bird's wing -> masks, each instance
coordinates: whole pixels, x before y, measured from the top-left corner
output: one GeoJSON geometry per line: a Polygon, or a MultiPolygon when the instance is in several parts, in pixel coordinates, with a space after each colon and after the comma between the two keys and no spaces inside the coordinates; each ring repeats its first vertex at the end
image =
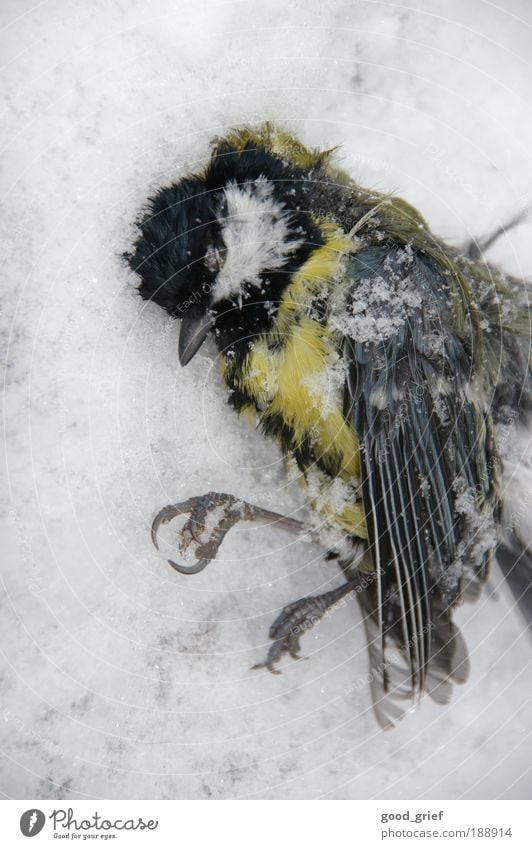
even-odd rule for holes
{"type": "MultiPolygon", "coordinates": [[[[450,323],[452,308],[446,276],[434,261],[389,241],[381,246],[365,248],[349,261],[350,292],[343,308],[332,320],[343,335],[347,378],[345,411],[360,441],[362,490],[370,547],[376,579],[370,595],[376,609],[371,612],[371,627],[378,636],[382,659],[387,635],[400,644],[408,665],[411,694],[432,689],[443,701],[441,685],[447,673],[452,674],[452,658],[458,639],[448,614],[470,573],[473,583],[484,575],[495,542],[493,494],[496,465],[490,418],[480,402],[472,373],[472,357],[467,341],[461,339],[450,323]],[[438,662],[444,671],[433,679],[438,662]]],[[[385,691],[388,666],[382,666],[385,691]]]]}

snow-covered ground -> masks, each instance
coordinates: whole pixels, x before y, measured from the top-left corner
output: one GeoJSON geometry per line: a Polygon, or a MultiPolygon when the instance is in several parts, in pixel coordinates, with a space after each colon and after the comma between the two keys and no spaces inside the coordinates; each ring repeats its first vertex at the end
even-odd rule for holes
{"type": "MultiPolygon", "coordinates": [[[[120,257],[132,238],[134,219],[149,190],[203,163],[212,136],[233,125],[267,119],[284,122],[309,145],[342,145],[341,162],[361,183],[401,193],[422,210],[435,231],[457,243],[490,231],[531,201],[529,101],[532,6],[525,0],[409,0],[407,5],[369,0],[265,0],[261,3],[171,0],[2,0],[2,90],[2,306],[4,317],[6,483],[3,514],[0,718],[3,759],[1,791],[6,797],[195,798],[523,798],[530,794],[530,638],[497,572],[481,603],[458,611],[472,656],[473,673],[446,710],[425,702],[394,731],[381,732],[370,709],[365,641],[355,601],[346,604],[303,640],[307,662],[285,663],[283,676],[249,669],[267,652],[267,628],[283,604],[338,584],[335,565],[323,561],[318,546],[258,527],[235,529],[217,562],[196,578],[175,574],[151,545],[148,525],[159,506],[213,489],[228,491],[280,511],[294,511],[304,496],[286,477],[278,451],[228,409],[211,347],[182,371],[177,364],[177,327],[156,306],[141,303],[120,257]]],[[[498,243],[491,257],[516,274],[532,274],[530,220],[498,243]]]]}

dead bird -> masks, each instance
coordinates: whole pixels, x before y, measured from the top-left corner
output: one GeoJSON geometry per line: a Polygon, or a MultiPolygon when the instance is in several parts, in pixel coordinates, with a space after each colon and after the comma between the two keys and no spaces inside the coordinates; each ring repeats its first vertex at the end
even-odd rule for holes
{"type": "MultiPolygon", "coordinates": [[[[508,504],[524,458],[511,458],[501,434],[508,427],[510,443],[527,438],[532,400],[528,347],[531,323],[525,284],[484,261],[483,254],[499,233],[459,251],[433,235],[417,210],[400,198],[364,189],[334,164],[334,151],[310,150],[281,128],[268,123],[258,129],[241,128],[216,141],[205,169],[159,190],[150,200],[139,221],[139,235],[127,260],[140,279],[139,293],[181,320],[178,359],[186,366],[210,335],[217,344],[230,403],[238,411],[253,411],[265,435],[275,438],[307,488],[315,530],[347,580],[335,590],[286,606],[269,632],[273,642],[265,664],[272,672],[283,653],[298,657],[300,635],[344,595],[356,589],[367,633],[375,710],[383,727],[393,725],[425,692],[441,704],[449,701],[453,683],[466,680],[469,664],[465,642],[452,620],[453,608],[465,598],[477,598],[502,532],[503,491],[508,504]],[[509,456],[503,471],[501,452],[509,456]]],[[[188,531],[203,528],[209,511],[222,505],[225,511],[211,540],[197,540],[204,548],[198,566],[180,571],[198,571],[209,562],[228,529],[240,518],[273,517],[229,495],[191,501],[188,531]]],[[[522,549],[532,542],[530,523],[524,518],[507,531],[522,549]]],[[[178,505],[160,513],[153,528],[184,510],[178,505]]]]}

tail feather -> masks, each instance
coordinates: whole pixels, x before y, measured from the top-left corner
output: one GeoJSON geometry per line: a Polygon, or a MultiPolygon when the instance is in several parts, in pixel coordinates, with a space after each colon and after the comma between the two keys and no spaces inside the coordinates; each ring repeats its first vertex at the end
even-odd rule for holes
{"type": "MultiPolygon", "coordinates": [[[[376,612],[376,599],[373,587],[368,587],[357,594],[363,613],[368,646],[371,680],[371,690],[375,715],[380,725],[385,729],[393,727],[409,712],[415,708],[419,700],[419,695],[412,685],[411,670],[403,642],[402,630],[398,627],[388,628],[386,652],[383,657],[381,633],[376,612]]],[[[433,595],[432,601],[431,632],[431,653],[427,666],[424,690],[437,704],[448,704],[451,698],[454,684],[462,684],[468,679],[470,668],[469,658],[465,641],[459,629],[451,620],[451,611],[445,607],[443,599],[433,595]]]]}
{"type": "Polygon", "coordinates": [[[380,726],[384,729],[392,728],[400,722],[404,715],[412,710],[416,702],[415,694],[412,688],[411,671],[410,664],[403,652],[396,650],[387,651],[383,657],[381,630],[375,615],[375,610],[369,610],[366,603],[369,599],[363,597],[365,593],[358,593],[358,597],[363,611],[369,657],[370,673],[370,687],[375,715],[380,726]]]}
{"type": "Polygon", "coordinates": [[[451,698],[453,689],[453,682],[461,684],[467,680],[470,670],[469,657],[465,641],[459,629],[451,620],[451,612],[444,609],[440,598],[435,598],[432,605],[432,651],[428,669],[427,682],[427,691],[433,700],[440,704],[448,704],[451,698]]]}

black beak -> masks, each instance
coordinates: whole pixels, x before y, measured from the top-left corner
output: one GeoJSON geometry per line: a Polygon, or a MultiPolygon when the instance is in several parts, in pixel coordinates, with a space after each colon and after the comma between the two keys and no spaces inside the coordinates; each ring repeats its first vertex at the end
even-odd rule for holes
{"type": "Polygon", "coordinates": [[[182,366],[187,365],[198,351],[205,340],[214,323],[213,317],[207,313],[202,312],[184,316],[181,320],[178,348],[179,359],[182,366]]]}

